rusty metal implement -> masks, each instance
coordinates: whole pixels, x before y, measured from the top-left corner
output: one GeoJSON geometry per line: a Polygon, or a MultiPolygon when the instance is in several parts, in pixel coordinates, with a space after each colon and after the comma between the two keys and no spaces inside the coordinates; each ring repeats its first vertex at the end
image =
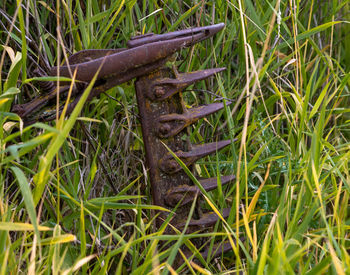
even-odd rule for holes
{"type": "MultiPolygon", "coordinates": [[[[195,185],[179,163],[178,159],[190,169],[200,159],[216,152],[231,144],[231,140],[226,140],[196,145],[190,145],[183,137],[185,130],[197,121],[224,108],[225,102],[215,103],[187,109],[183,101],[182,92],[191,85],[223,71],[226,68],[217,68],[187,73],[178,73],[164,65],[174,53],[185,47],[189,47],[211,37],[224,28],[224,23],[210,26],[194,28],[160,35],[148,34],[132,38],[127,44],[127,48],[112,50],[85,50],[74,54],[60,67],[52,67],[48,75],[66,77],[71,78],[74,71],[78,82],[74,87],[73,92],[75,98],[68,106],[67,114],[73,110],[86,86],[97,73],[97,80],[87,100],[89,100],[115,86],[135,78],[136,93],[147,163],[150,179],[152,196],[154,204],[172,209],[176,206],[176,212],[170,223],[174,227],[182,231],[187,221],[191,204],[196,196],[201,194],[201,190],[208,192],[217,188],[219,179],[222,186],[235,180],[235,175],[222,176],[206,179],[199,179],[200,186],[195,185]]],[[[56,83],[42,84],[42,88],[48,93],[27,103],[13,106],[12,111],[17,112],[27,124],[39,119],[47,121],[51,120],[55,117],[34,117],[33,114],[44,106],[59,93],[61,97],[67,93],[70,83],[62,82],[62,86],[56,87],[56,83]]],[[[188,226],[190,231],[206,229],[219,221],[219,216],[211,212],[206,212],[189,221],[188,226]]],[[[215,247],[217,251],[226,251],[232,247],[227,243],[215,247]]],[[[167,214],[161,212],[156,220],[159,227],[165,219],[167,214]]],[[[225,218],[229,216],[230,209],[222,209],[221,217],[225,218]]],[[[202,254],[208,256],[208,251],[202,254]]]]}

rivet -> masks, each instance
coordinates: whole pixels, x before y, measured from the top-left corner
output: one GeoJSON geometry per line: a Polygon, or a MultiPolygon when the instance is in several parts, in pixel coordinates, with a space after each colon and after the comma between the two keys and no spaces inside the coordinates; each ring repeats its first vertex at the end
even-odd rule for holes
{"type": "Polygon", "coordinates": [[[177,164],[176,160],[169,160],[165,165],[166,172],[171,172],[169,173],[176,171],[178,168],[178,162],[177,164]]]}
{"type": "Polygon", "coordinates": [[[157,86],[154,91],[155,92],[155,96],[158,98],[159,98],[165,95],[165,89],[163,87],[157,86]]]}
{"type": "Polygon", "coordinates": [[[171,128],[172,127],[168,124],[161,124],[159,127],[159,133],[164,136],[168,134],[170,132],[171,128]]]}

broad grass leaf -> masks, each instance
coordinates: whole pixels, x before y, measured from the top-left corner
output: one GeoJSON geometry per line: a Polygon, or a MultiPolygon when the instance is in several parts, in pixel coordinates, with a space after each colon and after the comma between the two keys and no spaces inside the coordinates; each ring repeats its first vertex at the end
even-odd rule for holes
{"type": "Polygon", "coordinates": [[[29,184],[22,170],[17,167],[12,166],[11,169],[15,175],[17,179],[17,181],[19,185],[28,214],[29,217],[34,228],[34,231],[37,236],[38,240],[40,240],[39,229],[39,224],[38,226],[36,211],[32,194],[29,184]]]}
{"type": "Polygon", "coordinates": [[[22,65],[22,54],[19,52],[17,52],[15,58],[14,62],[11,65],[6,82],[5,82],[3,90],[6,91],[10,89],[12,87],[16,87],[16,85],[18,81],[19,76],[22,65]]]}
{"type": "MultiPolygon", "coordinates": [[[[0,222],[0,230],[9,231],[34,231],[35,229],[33,225],[28,223],[10,222],[0,222]]],[[[38,231],[49,231],[53,230],[49,227],[43,226],[38,225],[37,227],[38,231]]]]}
{"type": "Polygon", "coordinates": [[[55,236],[48,238],[42,239],[40,242],[41,245],[54,245],[66,243],[72,242],[76,241],[76,236],[72,234],[64,234],[56,236],[55,236]]]}

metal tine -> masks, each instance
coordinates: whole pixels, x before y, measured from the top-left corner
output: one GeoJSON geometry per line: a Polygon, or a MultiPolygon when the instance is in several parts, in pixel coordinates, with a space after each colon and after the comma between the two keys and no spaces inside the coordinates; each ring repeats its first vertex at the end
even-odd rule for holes
{"type": "MultiPolygon", "coordinates": [[[[215,142],[198,145],[193,146],[192,150],[188,152],[179,151],[175,152],[176,156],[182,160],[187,166],[191,165],[199,159],[204,157],[217,151],[231,144],[231,140],[225,140],[223,141],[215,142]]],[[[178,163],[169,152],[165,157],[159,160],[159,168],[164,172],[168,174],[172,174],[177,172],[182,169],[178,163]]]]}
{"type": "Polygon", "coordinates": [[[158,81],[154,81],[151,89],[146,92],[147,97],[153,101],[161,101],[167,99],[177,93],[181,92],[187,87],[197,82],[205,79],[215,74],[227,69],[223,67],[221,68],[214,68],[198,71],[187,73],[178,73],[176,78],[164,78],[158,81]]]}
{"type": "MultiPolygon", "coordinates": [[[[194,199],[196,194],[200,192],[200,190],[197,186],[181,185],[169,190],[164,200],[168,206],[174,207],[181,201],[180,207],[192,202],[194,199]]],[[[210,191],[218,187],[217,177],[212,177],[214,178],[203,179],[199,181],[202,186],[206,191],[210,191]]],[[[221,184],[224,185],[235,180],[237,176],[233,175],[227,176],[221,176],[221,184]]]]}
{"type": "MultiPolygon", "coordinates": [[[[204,229],[214,225],[219,220],[220,220],[219,216],[215,213],[213,212],[209,212],[204,214],[203,215],[200,219],[197,220],[191,219],[188,225],[191,232],[192,231],[204,229]]],[[[227,218],[230,214],[231,208],[224,208],[221,214],[223,218],[227,218]]],[[[186,221],[183,221],[176,225],[175,226],[180,229],[182,229],[185,227],[186,221]]]]}
{"type": "Polygon", "coordinates": [[[177,31],[172,32],[163,34],[156,34],[150,33],[133,37],[127,42],[127,46],[130,48],[141,46],[148,43],[152,43],[156,42],[180,39],[184,37],[191,37],[193,41],[189,41],[189,43],[194,43],[186,46],[190,46],[194,44],[209,38],[211,37],[224,28],[224,23],[220,23],[218,24],[202,27],[189,28],[189,29],[177,31]]]}
{"type": "MultiPolygon", "coordinates": [[[[158,119],[158,136],[161,138],[167,138],[172,137],[179,133],[186,127],[194,123],[201,118],[216,112],[224,108],[224,103],[213,103],[211,104],[202,106],[194,108],[188,109],[182,114],[175,113],[163,115],[158,119]]],[[[228,105],[232,103],[230,102],[228,105]]]]}

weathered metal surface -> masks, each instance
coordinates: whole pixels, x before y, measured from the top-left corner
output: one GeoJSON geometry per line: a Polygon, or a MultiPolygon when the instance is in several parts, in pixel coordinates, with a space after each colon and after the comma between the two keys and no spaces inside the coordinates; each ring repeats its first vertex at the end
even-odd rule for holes
{"type": "MultiPolygon", "coordinates": [[[[229,145],[232,142],[229,140],[222,141],[216,142],[206,144],[196,145],[188,152],[184,152],[181,150],[175,152],[175,155],[187,166],[191,165],[199,159],[211,154],[229,145]]],[[[180,165],[173,157],[169,151],[166,155],[159,160],[159,166],[162,171],[168,174],[172,174],[177,172],[182,169],[180,165]]]]}
{"type": "MultiPolygon", "coordinates": [[[[177,151],[186,147],[186,142],[182,140],[180,135],[172,138],[173,139],[161,140],[157,134],[157,120],[160,115],[171,113],[182,113],[181,99],[178,94],[174,95],[174,98],[170,101],[153,102],[146,97],[147,91],[153,88],[153,82],[166,77],[174,77],[170,69],[163,69],[146,76],[142,77],[135,83],[136,87],[136,92],[142,130],[144,145],[146,153],[146,159],[149,171],[153,200],[154,203],[161,206],[165,206],[164,198],[167,191],[172,188],[179,185],[180,182],[184,182],[189,183],[189,179],[186,174],[182,171],[173,175],[165,174],[159,167],[159,160],[169,152],[164,145],[165,144],[172,150],[177,151]]],[[[183,211],[183,216],[189,209],[183,211]]],[[[158,219],[158,225],[162,222],[158,219]]],[[[179,212],[177,215],[182,216],[179,212]]]]}
{"type": "MultiPolygon", "coordinates": [[[[203,214],[201,218],[197,220],[195,219],[191,219],[188,224],[189,230],[191,232],[203,229],[205,229],[213,225],[220,220],[220,217],[214,212],[209,212],[204,214],[203,214]]],[[[228,217],[231,210],[231,208],[224,208],[220,214],[224,219],[228,217]]],[[[184,219],[184,221],[180,222],[176,225],[179,229],[183,229],[187,223],[187,219],[184,219]]]]}
{"type": "MultiPolygon", "coordinates": [[[[192,202],[196,196],[196,195],[200,193],[200,190],[198,186],[191,186],[183,184],[173,188],[167,191],[165,198],[165,202],[168,206],[175,207],[179,202],[181,207],[182,206],[192,202]]],[[[208,192],[217,188],[218,187],[217,178],[216,176],[215,178],[211,178],[205,179],[199,181],[204,190],[208,192]]],[[[236,179],[235,175],[230,175],[228,176],[221,176],[220,180],[222,186],[234,181],[236,179]]]]}
{"type": "Polygon", "coordinates": [[[187,44],[183,46],[185,47],[190,46],[202,41],[211,37],[224,28],[224,23],[217,24],[203,27],[197,27],[184,30],[176,31],[170,33],[162,34],[154,34],[152,33],[144,35],[136,36],[132,38],[126,43],[129,48],[137,47],[145,44],[157,42],[161,41],[176,40],[183,39],[181,38],[186,37],[191,38],[186,40],[187,44]]]}
{"type": "MultiPolygon", "coordinates": [[[[113,54],[115,54],[126,50],[128,48],[120,48],[116,49],[92,49],[82,50],[72,55],[68,58],[68,61],[69,65],[75,65],[83,63],[88,62],[101,58],[107,57],[113,54]]],[[[66,61],[63,65],[67,65],[66,61]]]]}
{"type": "Polygon", "coordinates": [[[212,104],[206,105],[194,108],[188,109],[182,114],[177,114],[177,113],[162,115],[158,120],[158,136],[162,138],[168,138],[174,136],[180,132],[186,127],[194,123],[199,119],[209,115],[220,110],[225,107],[223,103],[214,103],[212,104]]]}
{"type": "Polygon", "coordinates": [[[146,92],[148,98],[154,101],[162,101],[169,98],[175,94],[180,92],[189,86],[199,81],[207,78],[226,69],[227,68],[216,68],[214,69],[210,69],[199,71],[187,73],[179,73],[175,79],[171,78],[164,78],[153,82],[152,88],[147,91],[146,92]]]}
{"type": "MultiPolygon", "coordinates": [[[[56,98],[57,92],[56,88],[50,92],[27,103],[14,105],[12,108],[12,112],[17,113],[20,117],[25,118],[32,114],[37,110],[46,105],[51,100],[55,98],[56,98]]],[[[69,86],[64,86],[60,87],[60,94],[63,95],[69,90],[69,86]]]]}
{"type": "MultiPolygon", "coordinates": [[[[38,82],[42,90],[46,93],[52,92],[56,88],[56,84],[54,82],[50,81],[40,81],[38,82]]],[[[42,77],[46,76],[45,70],[44,72],[41,68],[36,68],[33,72],[34,77],[42,77]]]]}
{"type": "MultiPolygon", "coordinates": [[[[155,204],[165,207],[174,207],[179,203],[176,213],[171,222],[172,225],[181,230],[187,222],[190,204],[199,192],[199,188],[193,185],[191,180],[168,151],[167,147],[171,150],[191,169],[191,165],[199,159],[215,152],[231,144],[231,141],[222,141],[188,147],[188,143],[182,139],[183,131],[183,127],[173,135],[165,138],[159,135],[159,125],[160,121],[165,121],[169,119],[186,117],[185,112],[189,112],[189,110],[185,110],[182,101],[182,95],[176,92],[170,99],[160,100],[153,100],[148,97],[149,92],[154,90],[154,83],[162,83],[162,78],[175,83],[177,78],[170,69],[165,68],[143,77],[139,78],[135,85],[140,116],[147,163],[149,169],[149,173],[153,199],[155,204]]],[[[192,232],[210,227],[218,221],[218,216],[214,213],[207,213],[196,219],[189,220],[188,232],[192,232]]],[[[221,102],[213,105],[206,110],[193,108],[193,117],[200,117],[219,110],[224,106],[221,102]]],[[[205,179],[200,181],[204,189],[209,192],[217,187],[217,178],[205,179]]],[[[221,176],[221,181],[222,185],[234,180],[236,176],[221,176]]],[[[160,226],[166,218],[167,213],[160,213],[157,220],[157,226],[160,226]]],[[[224,209],[221,215],[225,218],[229,215],[230,209],[224,209]]],[[[161,91],[163,87],[158,85],[161,91]]],[[[173,126],[169,126],[170,131],[173,126]]],[[[223,249],[228,249],[226,245],[223,249]]],[[[171,234],[171,227],[168,227],[170,231],[171,234]]]]}
{"type": "MultiPolygon", "coordinates": [[[[180,133],[170,138],[163,139],[158,136],[158,118],[167,114],[183,114],[184,110],[183,108],[180,94],[175,94],[171,100],[153,101],[146,96],[148,91],[153,88],[153,84],[163,78],[170,78],[175,79],[170,69],[162,69],[147,76],[141,77],[135,84],[142,129],[144,144],[146,152],[146,158],[149,171],[153,200],[154,203],[161,206],[168,206],[166,200],[168,191],[182,185],[193,185],[190,179],[171,155],[165,145],[177,154],[188,166],[192,165],[195,161],[207,155],[215,152],[230,144],[232,141],[223,141],[200,145],[193,146],[191,150],[185,152],[182,150],[187,150],[187,142],[182,139],[182,134],[180,133]]],[[[173,222],[174,225],[182,219],[188,216],[189,206],[184,204],[176,213],[173,222]]],[[[209,179],[206,183],[212,189],[212,183],[209,179]]],[[[158,220],[158,226],[163,221],[158,220]]]]}

